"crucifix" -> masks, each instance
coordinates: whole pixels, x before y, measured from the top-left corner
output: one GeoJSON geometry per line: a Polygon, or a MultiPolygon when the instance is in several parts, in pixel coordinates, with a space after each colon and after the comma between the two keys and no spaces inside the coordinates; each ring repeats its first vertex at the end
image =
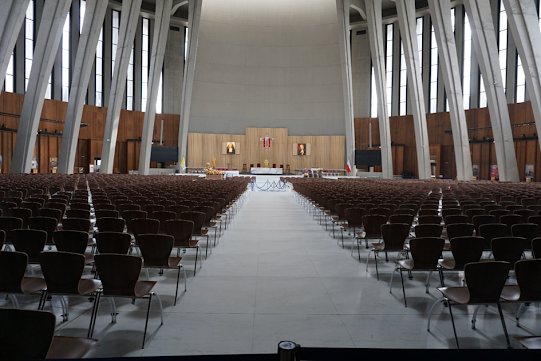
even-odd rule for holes
{"type": "Polygon", "coordinates": [[[263,146],[265,150],[265,151],[269,150],[271,145],[271,141],[275,139],[274,138],[270,138],[268,134],[268,132],[265,136],[265,137],[259,139],[263,142],[263,146]]]}

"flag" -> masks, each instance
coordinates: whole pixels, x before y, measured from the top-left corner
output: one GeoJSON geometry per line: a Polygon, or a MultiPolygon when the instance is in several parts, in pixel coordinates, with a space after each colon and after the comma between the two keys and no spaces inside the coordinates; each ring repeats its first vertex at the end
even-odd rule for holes
{"type": "Polygon", "coordinates": [[[185,159],[183,155],[180,165],[183,170],[186,170],[185,159]]]}
{"type": "Polygon", "coordinates": [[[351,168],[350,162],[349,159],[348,159],[346,167],[347,172],[350,173],[352,169],[351,168]]]}

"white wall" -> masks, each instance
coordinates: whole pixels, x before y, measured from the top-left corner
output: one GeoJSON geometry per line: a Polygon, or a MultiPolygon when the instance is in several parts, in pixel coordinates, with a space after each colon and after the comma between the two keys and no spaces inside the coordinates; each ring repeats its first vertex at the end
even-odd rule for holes
{"type": "Polygon", "coordinates": [[[345,131],[343,96],[335,0],[203,0],[189,131],[196,132],[235,134],[243,134],[246,127],[288,127],[290,135],[342,135],[345,131]]]}

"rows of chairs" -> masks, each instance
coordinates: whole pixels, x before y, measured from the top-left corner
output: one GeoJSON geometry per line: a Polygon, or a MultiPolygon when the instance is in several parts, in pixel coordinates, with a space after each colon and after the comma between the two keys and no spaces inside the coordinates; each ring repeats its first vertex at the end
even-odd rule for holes
{"type": "MultiPolygon", "coordinates": [[[[504,263],[505,273],[504,285],[509,273],[530,254],[539,265],[537,258],[541,258],[541,203],[541,188],[534,184],[436,181],[394,181],[367,179],[348,179],[330,180],[293,178],[287,180],[292,183],[297,201],[345,248],[344,236],[349,234],[351,241],[351,255],[356,245],[358,258],[361,262],[361,245],[363,241],[367,249],[366,268],[368,272],[370,254],[374,255],[376,276],[379,281],[378,256],[384,253],[386,261],[390,261],[387,253],[397,253],[390,279],[390,293],[395,273],[400,273],[405,307],[407,307],[403,273],[410,275],[415,271],[426,272],[425,291],[429,294],[429,284],[433,271],[440,275],[440,291],[444,294],[446,302],[465,303],[465,298],[454,299],[447,293],[445,286],[445,275],[449,272],[464,272],[469,265],[480,264],[479,269],[488,269],[504,263]]],[[[466,277],[467,285],[459,290],[463,295],[470,286],[470,292],[481,292],[477,287],[480,283],[466,277]]],[[[490,303],[502,300],[511,301],[500,289],[490,303]]],[[[496,279],[488,273],[488,279],[496,279]]]]}
{"type": "MultiPolygon", "coordinates": [[[[76,345],[89,347],[72,355],[79,357],[86,353],[98,340],[92,339],[101,299],[108,297],[112,308],[112,322],[116,322],[116,309],[114,298],[148,299],[147,315],[143,337],[144,348],[151,300],[156,297],[162,310],[161,298],[153,291],[157,282],[149,279],[149,269],[159,269],[161,275],[167,268],[176,270],[176,287],[174,301],[176,306],[181,270],[183,270],[186,290],[186,273],[179,250],[191,248],[196,250],[194,276],[200,251],[199,237],[207,237],[207,250],[212,247],[208,230],[214,228],[214,244],[238,210],[247,187],[247,180],[236,179],[219,182],[197,181],[192,177],[153,177],[97,175],[62,177],[69,180],[70,187],[65,184],[54,188],[55,193],[49,194],[52,188],[44,188],[39,192],[33,192],[5,193],[0,208],[7,216],[0,216],[0,251],[0,280],[0,293],[6,293],[14,308],[19,308],[17,294],[40,295],[37,308],[43,310],[47,301],[53,297],[58,299],[62,309],[63,320],[67,322],[69,315],[67,296],[82,296],[94,299],[87,338],[74,341],[76,345]],[[93,278],[82,277],[86,266],[92,267],[93,278]],[[145,270],[147,280],[139,280],[141,270],[145,270]],[[31,272],[31,277],[26,276],[27,269],[31,272]]],[[[47,357],[57,356],[58,343],[53,343],[47,357]]],[[[59,339],[62,345],[69,341],[59,339]]]]}

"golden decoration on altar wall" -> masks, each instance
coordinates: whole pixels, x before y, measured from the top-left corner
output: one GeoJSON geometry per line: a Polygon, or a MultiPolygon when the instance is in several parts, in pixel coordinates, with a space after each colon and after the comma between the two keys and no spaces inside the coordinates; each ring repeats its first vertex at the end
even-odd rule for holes
{"type": "Polygon", "coordinates": [[[269,167],[269,162],[266,158],[264,162],[264,167],[267,168],[269,167]]]}
{"type": "Polygon", "coordinates": [[[212,168],[216,169],[216,159],[213,155],[212,160],[212,168]]]}

